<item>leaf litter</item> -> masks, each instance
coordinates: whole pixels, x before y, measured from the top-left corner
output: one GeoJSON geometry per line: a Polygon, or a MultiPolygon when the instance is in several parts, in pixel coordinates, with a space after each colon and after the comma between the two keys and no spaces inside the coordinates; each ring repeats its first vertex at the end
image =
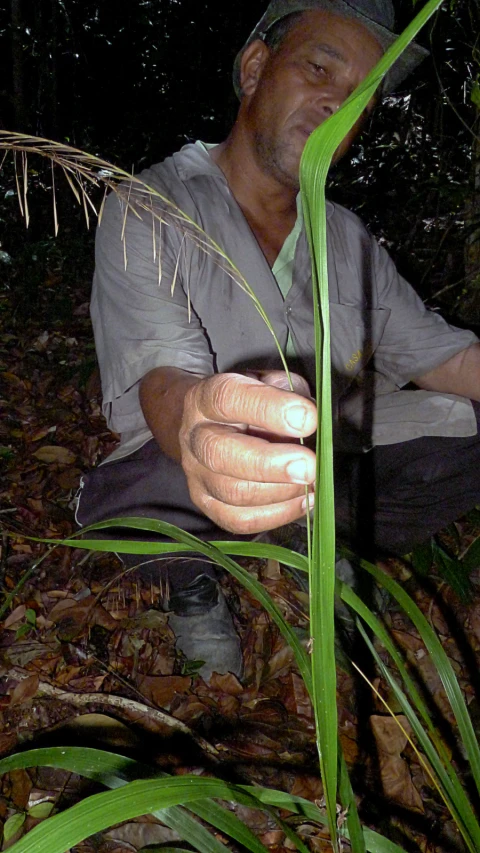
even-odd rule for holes
{"type": "MultiPolygon", "coordinates": [[[[52,275],[55,285],[67,289],[73,309],[67,318],[52,318],[48,281],[39,298],[38,309],[15,323],[16,302],[12,291],[1,292],[0,365],[4,387],[0,425],[0,451],[4,472],[0,493],[0,520],[4,530],[17,534],[16,539],[3,536],[0,562],[3,599],[12,594],[0,634],[0,755],[25,745],[83,743],[144,757],[170,773],[212,773],[283,789],[320,803],[321,796],[311,704],[290,652],[275,626],[249,593],[228,577],[221,580],[242,639],[245,667],[243,684],[232,675],[214,675],[208,685],[177,656],[166,615],[156,608],[160,587],[124,571],[116,556],[55,548],[17,593],[18,582],[45,550],[21,535],[63,538],[75,531],[72,503],[82,474],[115,448],[118,438],[107,429],[101,412],[99,378],[94,371],[88,305],[89,281],[72,284],[52,275]]],[[[420,849],[451,850],[451,823],[404,735],[382,705],[352,673],[340,668],[338,686],[340,736],[366,822],[381,827],[387,811],[396,839],[408,839],[420,849]]],[[[404,584],[439,633],[478,726],[480,719],[475,675],[480,662],[480,605],[460,600],[434,569],[423,586],[406,562],[390,560],[382,566],[404,584]]],[[[39,768],[10,774],[1,781],[0,818],[12,841],[55,810],[61,809],[95,790],[92,783],[63,771],[39,768]]],[[[439,679],[410,621],[390,602],[384,618],[419,681],[425,685],[437,723],[454,760],[462,769],[462,756],[448,726],[452,717],[439,679]]],[[[243,560],[243,564],[260,579],[302,639],[308,637],[306,594],[276,561],[243,560]]],[[[78,853],[123,853],[151,845],[179,842],[151,816],[125,824],[77,847],[78,853]]],[[[240,806],[236,812],[273,853],[289,849],[289,840],[260,813],[240,806]]],[[[443,545],[459,556],[480,536],[479,513],[472,513],[443,536],[443,545]]],[[[329,849],[324,831],[305,822],[301,835],[312,851],[329,849]]],[[[474,591],[480,584],[480,567],[475,567],[469,577],[474,591]]],[[[376,686],[388,702],[388,686],[377,677],[376,686]]]]}

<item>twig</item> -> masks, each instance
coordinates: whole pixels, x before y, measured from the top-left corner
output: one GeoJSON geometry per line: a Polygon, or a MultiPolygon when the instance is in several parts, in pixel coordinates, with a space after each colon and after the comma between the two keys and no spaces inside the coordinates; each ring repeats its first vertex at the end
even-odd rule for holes
{"type": "MultiPolygon", "coordinates": [[[[56,687],[44,681],[40,681],[36,696],[43,696],[56,699],[80,709],[90,706],[100,707],[116,711],[119,716],[126,716],[131,723],[132,715],[136,718],[146,717],[152,722],[189,737],[205,752],[214,759],[218,759],[218,750],[211,744],[203,738],[194,733],[186,724],[164,711],[149,707],[138,702],[124,697],[111,694],[97,693],[74,693],[56,687]]],[[[9,677],[20,680],[24,680],[32,675],[31,672],[14,669],[9,673],[9,677]]]]}

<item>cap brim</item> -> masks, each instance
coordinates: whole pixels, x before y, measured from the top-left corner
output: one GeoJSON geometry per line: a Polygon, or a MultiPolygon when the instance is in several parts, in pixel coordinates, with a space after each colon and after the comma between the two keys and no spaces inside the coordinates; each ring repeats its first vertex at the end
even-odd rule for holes
{"type": "MultiPolygon", "coordinates": [[[[398,36],[379,24],[371,20],[342,0],[282,0],[275,5],[275,10],[273,14],[269,12],[271,4],[250,35],[246,43],[236,56],[233,69],[233,86],[238,98],[241,99],[241,62],[244,51],[249,44],[258,39],[262,40],[270,28],[289,14],[311,10],[319,10],[323,9],[359,21],[374,35],[385,50],[395,41],[398,36]]],[[[382,88],[382,94],[394,91],[407,76],[429,55],[429,51],[415,43],[411,43],[391,68],[385,78],[382,88]]]]}

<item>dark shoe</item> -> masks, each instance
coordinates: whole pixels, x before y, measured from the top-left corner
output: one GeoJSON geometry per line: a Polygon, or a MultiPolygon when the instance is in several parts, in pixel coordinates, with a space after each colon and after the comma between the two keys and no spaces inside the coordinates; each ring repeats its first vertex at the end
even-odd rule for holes
{"type": "Polygon", "coordinates": [[[176,646],[189,661],[203,661],[203,665],[197,671],[205,680],[209,680],[213,672],[224,673],[231,672],[240,679],[243,665],[240,641],[235,629],[225,598],[216,581],[206,575],[200,575],[187,587],[172,594],[169,607],[173,611],[169,616],[168,622],[176,637],[176,646]]]}

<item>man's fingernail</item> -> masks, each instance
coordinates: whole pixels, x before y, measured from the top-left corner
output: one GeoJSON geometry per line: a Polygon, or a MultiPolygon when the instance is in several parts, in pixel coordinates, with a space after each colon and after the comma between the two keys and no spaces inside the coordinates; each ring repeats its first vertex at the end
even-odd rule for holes
{"type": "Polygon", "coordinates": [[[302,503],[302,511],[306,513],[309,510],[313,508],[315,501],[315,494],[311,492],[308,496],[308,498],[304,498],[304,499],[302,503]]]}
{"type": "Polygon", "coordinates": [[[295,405],[288,408],[285,413],[285,418],[287,422],[290,426],[296,430],[300,431],[304,428],[306,417],[306,411],[304,407],[299,405],[295,405]]]}
{"type": "Polygon", "coordinates": [[[301,484],[305,484],[308,482],[307,473],[307,469],[305,461],[302,459],[297,459],[299,460],[294,460],[288,463],[286,467],[286,471],[291,481],[297,483],[301,484]]]}

